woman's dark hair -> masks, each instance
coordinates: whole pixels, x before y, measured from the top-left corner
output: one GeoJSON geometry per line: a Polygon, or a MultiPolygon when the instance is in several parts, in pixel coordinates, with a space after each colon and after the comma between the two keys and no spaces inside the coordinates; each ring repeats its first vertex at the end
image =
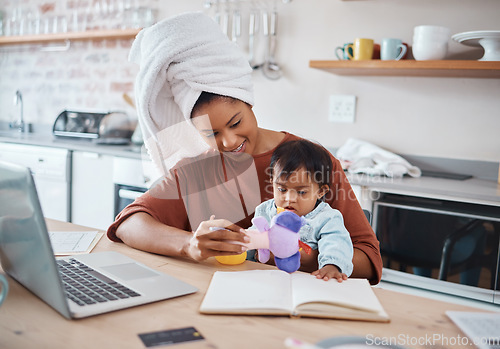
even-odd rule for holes
{"type": "Polygon", "coordinates": [[[317,183],[320,187],[326,184],[331,188],[332,162],[329,152],[325,148],[320,145],[307,140],[301,139],[286,142],[278,146],[272,154],[270,166],[270,173],[272,177],[280,178],[287,180],[289,176],[299,169],[304,168],[308,173],[311,179],[317,183]],[[274,169],[280,172],[274,174],[274,169]]]}
{"type": "Polygon", "coordinates": [[[231,97],[230,97],[212,93],[203,91],[194,105],[192,109],[190,117],[193,118],[193,116],[198,109],[212,102],[217,100],[230,102],[231,103],[236,101],[238,100],[231,97]]]}

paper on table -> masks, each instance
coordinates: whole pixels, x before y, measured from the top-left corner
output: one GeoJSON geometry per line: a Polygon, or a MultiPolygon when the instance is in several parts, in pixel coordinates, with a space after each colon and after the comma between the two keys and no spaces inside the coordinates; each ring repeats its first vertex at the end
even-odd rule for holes
{"type": "Polygon", "coordinates": [[[78,254],[89,253],[95,246],[100,239],[104,234],[97,231],[53,231],[49,233],[51,243],[54,253],[57,256],[73,255],[78,254]]]}
{"type": "Polygon", "coordinates": [[[473,344],[480,349],[489,349],[498,348],[500,343],[500,335],[499,331],[500,325],[500,313],[496,312],[482,312],[460,311],[445,311],[446,315],[465,333],[471,341],[469,344],[473,344]]]}

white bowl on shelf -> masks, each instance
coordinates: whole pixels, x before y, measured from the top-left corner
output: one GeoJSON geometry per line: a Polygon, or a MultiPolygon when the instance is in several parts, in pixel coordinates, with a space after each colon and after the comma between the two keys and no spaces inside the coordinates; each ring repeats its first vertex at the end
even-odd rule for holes
{"type": "Polygon", "coordinates": [[[445,58],[447,54],[448,50],[448,42],[430,41],[426,41],[418,40],[413,42],[412,48],[412,52],[415,60],[441,60],[445,58]]]}
{"type": "Polygon", "coordinates": [[[433,25],[419,25],[414,28],[414,33],[417,34],[427,35],[429,34],[438,35],[442,35],[448,37],[450,36],[450,29],[446,27],[433,25]]]}
{"type": "Polygon", "coordinates": [[[478,60],[481,61],[500,61],[500,31],[498,30],[494,31],[491,30],[487,31],[474,31],[459,33],[452,36],[452,39],[460,43],[469,46],[483,47],[484,53],[483,57],[478,60]]]}
{"type": "Polygon", "coordinates": [[[435,34],[419,34],[415,33],[413,36],[413,41],[422,40],[426,40],[444,42],[448,42],[450,38],[450,36],[449,35],[435,34]]]}
{"type": "Polygon", "coordinates": [[[430,25],[422,25],[414,27],[414,34],[413,41],[422,40],[448,41],[450,37],[450,29],[445,27],[430,25]]]}

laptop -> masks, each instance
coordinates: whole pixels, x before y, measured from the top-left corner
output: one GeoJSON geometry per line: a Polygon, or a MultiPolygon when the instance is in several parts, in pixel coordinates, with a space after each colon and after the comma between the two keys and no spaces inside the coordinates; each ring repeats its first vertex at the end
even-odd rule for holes
{"type": "Polygon", "coordinates": [[[5,162],[0,162],[0,260],[3,270],[10,276],[68,319],[81,318],[189,294],[196,292],[197,288],[173,277],[150,268],[122,254],[115,252],[99,252],[55,259],[33,178],[29,169],[25,167],[5,162]]]}

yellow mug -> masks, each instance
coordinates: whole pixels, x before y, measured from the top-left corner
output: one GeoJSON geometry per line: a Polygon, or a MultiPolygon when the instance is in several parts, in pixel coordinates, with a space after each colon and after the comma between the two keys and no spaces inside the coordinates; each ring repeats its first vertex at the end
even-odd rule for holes
{"type": "Polygon", "coordinates": [[[372,39],[362,38],[356,38],[353,44],[349,44],[346,49],[347,54],[351,60],[371,60],[373,56],[374,42],[372,39]],[[350,48],[355,55],[351,55],[349,48],[350,48]]]}
{"type": "Polygon", "coordinates": [[[245,262],[247,256],[247,252],[246,251],[238,255],[218,256],[214,257],[219,263],[229,265],[236,265],[245,262]]]}
{"type": "MultiPolygon", "coordinates": [[[[237,255],[219,256],[215,256],[215,258],[219,263],[229,265],[234,265],[241,264],[246,261],[247,253],[245,250],[243,253],[237,255]]],[[[210,227],[209,230],[212,231],[218,230],[222,230],[225,228],[219,227],[210,227]]]]}

